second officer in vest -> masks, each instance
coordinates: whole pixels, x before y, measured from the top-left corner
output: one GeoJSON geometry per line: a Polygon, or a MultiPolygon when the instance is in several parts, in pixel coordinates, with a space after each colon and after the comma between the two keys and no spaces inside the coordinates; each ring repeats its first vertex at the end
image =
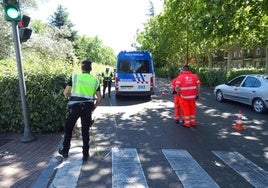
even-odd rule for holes
{"type": "Polygon", "coordinates": [[[65,133],[64,137],[63,146],[59,151],[59,152],[63,157],[67,158],[69,152],[72,135],[73,130],[76,122],[80,116],[81,120],[82,127],[83,151],[83,161],[87,160],[89,156],[89,128],[92,123],[92,119],[91,114],[94,109],[99,105],[101,101],[101,97],[99,81],[90,74],[91,68],[91,62],[86,60],[82,62],[82,73],[78,74],[73,74],[71,78],[68,82],[66,87],[64,91],[64,96],[69,98],[68,106],[69,112],[67,118],[65,122],[65,133]]]}
{"type": "Polygon", "coordinates": [[[108,86],[108,96],[111,97],[110,95],[111,91],[111,87],[113,75],[111,71],[110,72],[108,66],[105,71],[105,72],[102,73],[103,81],[103,99],[105,96],[105,91],[108,86]]]}

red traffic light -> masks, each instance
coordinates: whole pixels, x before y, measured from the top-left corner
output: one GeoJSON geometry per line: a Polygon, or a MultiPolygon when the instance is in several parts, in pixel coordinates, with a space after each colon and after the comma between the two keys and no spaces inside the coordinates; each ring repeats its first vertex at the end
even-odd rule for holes
{"type": "Polygon", "coordinates": [[[18,24],[18,27],[21,28],[28,27],[29,23],[30,23],[30,19],[31,19],[29,16],[23,15],[21,20],[18,24]]]}
{"type": "Polygon", "coordinates": [[[21,42],[25,42],[29,39],[30,39],[32,32],[33,31],[29,28],[28,27],[29,24],[31,19],[29,16],[23,15],[21,20],[18,24],[19,30],[19,34],[20,40],[21,42]]]}

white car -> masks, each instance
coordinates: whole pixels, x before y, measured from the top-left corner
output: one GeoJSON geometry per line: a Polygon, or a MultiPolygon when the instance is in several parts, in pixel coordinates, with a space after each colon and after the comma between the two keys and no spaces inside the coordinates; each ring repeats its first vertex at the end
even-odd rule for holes
{"type": "Polygon", "coordinates": [[[264,113],[267,111],[268,103],[268,75],[250,74],[252,75],[244,75],[238,76],[234,78],[228,82],[224,84],[217,85],[214,89],[214,93],[216,97],[216,100],[220,102],[224,100],[225,99],[234,101],[246,104],[252,106],[254,110],[258,113],[264,113]]]}

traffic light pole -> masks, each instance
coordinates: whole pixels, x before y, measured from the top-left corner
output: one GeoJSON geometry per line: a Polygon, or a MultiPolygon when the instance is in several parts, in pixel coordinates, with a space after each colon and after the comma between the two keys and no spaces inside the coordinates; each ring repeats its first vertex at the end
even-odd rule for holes
{"type": "Polygon", "coordinates": [[[34,140],[35,138],[36,137],[32,136],[30,128],[29,119],[26,96],[26,88],[25,83],[23,70],[22,66],[21,49],[19,39],[19,35],[18,26],[17,22],[12,21],[14,22],[12,22],[13,35],[15,47],[16,56],[18,72],[19,80],[20,92],[21,96],[22,106],[24,121],[24,135],[21,139],[22,142],[30,142],[34,140]]]}

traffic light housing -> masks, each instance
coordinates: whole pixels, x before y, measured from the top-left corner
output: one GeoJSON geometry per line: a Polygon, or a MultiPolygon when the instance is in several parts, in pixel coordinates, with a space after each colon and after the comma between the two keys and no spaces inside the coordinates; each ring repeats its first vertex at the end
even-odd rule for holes
{"type": "Polygon", "coordinates": [[[20,42],[25,42],[29,39],[30,39],[32,32],[33,31],[29,28],[28,28],[30,21],[31,18],[29,16],[23,15],[21,21],[18,23],[19,31],[20,42]]]}
{"type": "Polygon", "coordinates": [[[22,13],[21,15],[19,0],[3,0],[3,4],[5,17],[7,21],[14,22],[19,22],[22,18],[22,13]]]}

